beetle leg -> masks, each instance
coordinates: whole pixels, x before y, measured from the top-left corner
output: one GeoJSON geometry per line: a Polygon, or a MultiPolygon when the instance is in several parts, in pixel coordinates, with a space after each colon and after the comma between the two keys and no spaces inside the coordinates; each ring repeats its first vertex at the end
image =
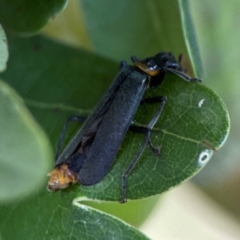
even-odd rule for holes
{"type": "MultiPolygon", "coordinates": [[[[135,125],[134,124],[129,127],[129,131],[140,133],[144,134],[145,136],[149,130],[149,128],[145,126],[141,126],[135,125]]],[[[156,147],[154,147],[150,139],[149,138],[148,144],[151,151],[156,155],[160,155],[160,149],[156,147]]]]}
{"type": "Polygon", "coordinates": [[[151,97],[145,98],[141,100],[140,105],[144,105],[143,106],[145,110],[146,112],[147,110],[146,105],[144,104],[148,104],[151,103],[149,104],[154,103],[160,103],[162,100],[162,96],[154,96],[156,97],[151,97]]]}
{"type": "Polygon", "coordinates": [[[84,116],[72,116],[70,117],[69,117],[64,125],[60,135],[57,147],[55,158],[55,160],[57,159],[60,153],[62,146],[66,130],[68,126],[69,122],[75,121],[79,122],[83,122],[88,118],[84,116]]]}
{"type": "Polygon", "coordinates": [[[183,56],[183,54],[179,54],[178,60],[179,64],[181,64],[183,56]]]}
{"type": "Polygon", "coordinates": [[[155,155],[159,156],[161,154],[160,149],[161,148],[154,147],[151,140],[149,138],[148,144],[150,148],[150,149],[155,155]]]}
{"type": "Polygon", "coordinates": [[[161,103],[162,101],[162,96],[153,96],[155,97],[150,97],[142,99],[140,103],[141,105],[144,104],[142,105],[147,104],[151,103],[149,104],[154,103],[161,103]]]}
{"type": "Polygon", "coordinates": [[[122,196],[121,203],[122,203],[126,202],[127,198],[126,199],[127,182],[127,178],[132,170],[135,166],[143,152],[147,144],[149,144],[150,137],[151,133],[151,131],[158,120],[162,113],[162,111],[167,100],[167,98],[163,96],[162,95],[161,100],[162,100],[160,104],[159,108],[152,119],[149,123],[145,129],[146,130],[145,135],[145,137],[137,153],[129,165],[125,170],[122,175],[122,196]]]}

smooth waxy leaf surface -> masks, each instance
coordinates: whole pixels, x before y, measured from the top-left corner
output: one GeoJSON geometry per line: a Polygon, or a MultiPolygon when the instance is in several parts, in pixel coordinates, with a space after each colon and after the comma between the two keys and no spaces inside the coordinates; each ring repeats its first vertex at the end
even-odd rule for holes
{"type": "Polygon", "coordinates": [[[52,18],[65,7],[68,1],[66,0],[51,0],[53,1],[43,0],[32,1],[22,0],[16,0],[10,1],[6,0],[2,0],[0,8],[0,21],[3,26],[7,29],[16,34],[23,35],[29,35],[34,33],[40,30],[48,21],[52,16],[52,18]]]}
{"type": "MultiPolygon", "coordinates": [[[[226,109],[219,97],[210,90],[201,84],[197,83],[188,83],[173,75],[169,74],[165,79],[163,84],[155,90],[148,89],[146,96],[167,96],[168,100],[161,118],[155,126],[156,130],[152,133],[151,137],[153,144],[161,149],[161,156],[156,156],[147,148],[128,179],[128,197],[132,199],[145,197],[166,191],[173,186],[178,184],[190,177],[206,165],[215,149],[220,148],[226,139],[229,129],[229,121],[226,109]]],[[[128,133],[126,138],[119,152],[116,162],[107,177],[101,182],[91,188],[101,190],[98,194],[89,191],[88,187],[81,187],[89,197],[114,200],[116,195],[120,195],[120,189],[121,179],[121,175],[137,152],[143,138],[142,134],[128,133]]],[[[151,106],[147,105],[140,107],[135,119],[138,123],[147,124],[156,111],[159,104],[152,104],[151,106]]]]}
{"type": "Polygon", "coordinates": [[[14,239],[18,236],[29,239],[63,239],[61,240],[70,239],[125,239],[133,240],[138,239],[143,240],[147,240],[148,238],[133,227],[114,217],[84,205],[80,205],[78,201],[69,201],[69,198],[74,196],[60,192],[57,193],[42,193],[38,196],[32,199],[27,200],[25,204],[28,205],[19,204],[16,209],[9,208],[7,207],[1,210],[1,214],[12,215],[11,219],[11,224],[9,224],[8,220],[1,223],[1,230],[4,236],[8,236],[8,239],[14,239]],[[31,211],[31,214],[27,215],[27,211],[31,211]],[[21,221],[18,220],[21,215],[21,221]]]}
{"type": "Polygon", "coordinates": [[[0,26],[0,72],[4,71],[6,67],[7,59],[8,61],[8,56],[7,41],[5,33],[1,25],[0,26]]]}
{"type": "MultiPolygon", "coordinates": [[[[163,51],[170,51],[177,55],[181,53],[186,57],[187,53],[180,22],[181,21],[178,3],[177,1],[160,0],[146,1],[142,0],[124,1],[119,1],[103,0],[99,1],[95,0],[90,1],[86,0],[81,0],[80,2],[83,12],[84,19],[91,41],[94,51],[102,55],[118,61],[125,60],[129,60],[129,56],[135,55],[139,58],[154,55],[158,52],[163,51]]],[[[190,72],[191,68],[189,63],[188,69],[190,72]]]]}
{"type": "MultiPolygon", "coordinates": [[[[224,104],[211,90],[198,83],[188,83],[172,74],[168,74],[160,88],[146,90],[146,97],[163,95],[169,97],[164,110],[163,115],[156,125],[151,138],[155,146],[161,147],[161,156],[155,156],[147,147],[128,179],[127,198],[132,199],[137,199],[158,194],[180,183],[193,175],[205,165],[213,152],[212,148],[218,149],[223,143],[227,136],[229,125],[228,116],[224,104]]],[[[11,57],[8,69],[1,77],[15,87],[22,96],[36,118],[48,134],[55,147],[63,124],[68,116],[75,114],[88,114],[100,97],[117,72],[118,64],[89,53],[61,45],[40,37],[28,39],[9,39],[11,57]],[[24,61],[21,57],[24,52],[24,61]]],[[[98,184],[88,187],[76,185],[67,190],[56,193],[48,193],[45,189],[36,197],[24,202],[1,209],[0,214],[10,213],[10,217],[3,221],[1,230],[4,237],[11,233],[11,236],[31,236],[40,239],[44,236],[49,239],[52,235],[64,239],[72,233],[73,239],[83,233],[90,238],[91,222],[106,217],[85,207],[79,208],[78,204],[73,206],[71,201],[76,197],[84,195],[90,198],[118,201],[121,197],[121,175],[137,151],[143,139],[143,135],[129,132],[126,137],[120,149],[119,153],[109,174],[98,184]],[[11,231],[7,226],[12,228],[8,221],[14,222],[15,231],[11,231]],[[88,223],[86,214],[91,212],[92,216],[88,223]],[[35,236],[35,229],[37,225],[38,236],[35,236]],[[31,214],[24,214],[27,208],[31,214]],[[26,223],[32,230],[26,229],[26,223]]],[[[159,105],[159,103],[140,106],[135,119],[138,123],[147,124],[154,114],[159,105]]],[[[76,125],[67,133],[66,142],[70,139],[80,125],[76,125]]],[[[130,227],[117,222],[115,225],[116,229],[124,229],[130,227]]]]}
{"type": "MultiPolygon", "coordinates": [[[[91,54],[58,44],[40,37],[36,37],[31,39],[16,39],[9,37],[11,58],[9,63],[8,70],[0,76],[11,85],[15,87],[22,96],[36,118],[42,125],[48,134],[55,148],[63,124],[69,115],[78,114],[82,114],[87,115],[91,109],[98,100],[118,69],[118,64],[91,54]],[[80,102],[84,105],[79,109],[80,102]]],[[[52,193],[46,192],[46,184],[40,194],[28,200],[2,207],[0,213],[1,217],[8,216],[10,217],[0,223],[2,235],[8,239],[20,237],[39,239],[50,239],[53,237],[60,239],[66,239],[66,236],[72,235],[72,239],[83,236],[87,239],[97,238],[100,236],[111,236],[108,226],[111,225],[111,233],[116,234],[116,238],[123,239],[147,239],[135,229],[107,215],[91,210],[86,207],[81,208],[72,205],[72,201],[76,195],[75,191],[66,192],[52,193]],[[63,217],[66,224],[62,225],[63,217]],[[96,225],[101,224],[102,228],[96,225]]],[[[67,141],[71,136],[76,128],[69,131],[67,135],[67,141]]],[[[45,178],[47,181],[47,173],[50,171],[45,170],[45,178]]],[[[51,162],[53,165],[53,156],[51,156],[51,162]]]]}
{"type": "Polygon", "coordinates": [[[1,134],[0,143],[0,204],[6,203],[10,201],[14,201],[25,196],[33,193],[43,186],[47,170],[49,171],[51,162],[50,161],[51,151],[47,137],[45,135],[36,123],[21,99],[14,90],[5,83],[0,80],[0,136],[1,134]]]}

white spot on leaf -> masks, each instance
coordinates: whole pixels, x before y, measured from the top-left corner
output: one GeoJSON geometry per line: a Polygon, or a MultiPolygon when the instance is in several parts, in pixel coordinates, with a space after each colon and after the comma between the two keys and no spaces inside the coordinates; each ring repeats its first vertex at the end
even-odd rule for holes
{"type": "Polygon", "coordinates": [[[212,151],[209,150],[205,150],[201,152],[198,159],[198,163],[200,166],[204,166],[210,159],[212,155],[212,151]]]}
{"type": "Polygon", "coordinates": [[[201,108],[205,100],[206,99],[201,99],[198,104],[198,107],[201,108]]]}

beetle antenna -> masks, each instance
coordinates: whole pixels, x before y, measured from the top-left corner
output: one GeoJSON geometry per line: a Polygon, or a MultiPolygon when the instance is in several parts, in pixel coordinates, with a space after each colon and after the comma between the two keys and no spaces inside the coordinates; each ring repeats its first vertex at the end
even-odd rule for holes
{"type": "Polygon", "coordinates": [[[180,66],[182,61],[183,55],[183,54],[179,54],[178,61],[180,64],[180,66]]]}
{"type": "Polygon", "coordinates": [[[138,62],[139,62],[139,61],[136,56],[132,56],[131,59],[133,63],[138,62]]]}
{"type": "Polygon", "coordinates": [[[165,68],[165,70],[173,73],[177,75],[183,79],[184,80],[188,82],[202,82],[202,80],[197,78],[192,78],[183,72],[172,68],[165,68]]]}
{"type": "Polygon", "coordinates": [[[127,65],[126,61],[121,61],[120,64],[120,69],[125,66],[127,66],[127,65]]]}

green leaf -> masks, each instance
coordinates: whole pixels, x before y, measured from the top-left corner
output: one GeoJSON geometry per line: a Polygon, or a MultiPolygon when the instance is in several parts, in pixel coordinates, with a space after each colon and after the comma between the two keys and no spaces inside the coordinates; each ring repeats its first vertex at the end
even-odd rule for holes
{"type": "Polygon", "coordinates": [[[25,35],[30,35],[35,33],[41,29],[48,22],[50,18],[53,18],[56,14],[64,9],[68,1],[69,0],[50,0],[52,1],[44,0],[31,1],[23,0],[14,0],[10,1],[6,0],[2,0],[0,8],[0,22],[5,28],[14,33],[22,36],[25,35]]]}
{"type": "MultiPolygon", "coordinates": [[[[189,178],[202,168],[213,153],[213,149],[218,149],[225,140],[229,130],[229,120],[225,106],[216,94],[202,84],[196,83],[189,83],[172,74],[168,74],[161,86],[155,89],[150,89],[146,92],[146,96],[167,96],[168,100],[161,118],[155,127],[160,131],[154,131],[151,138],[154,145],[161,148],[161,156],[157,157],[150,150],[146,148],[139,162],[128,178],[128,190],[127,195],[129,199],[137,199],[161,193],[189,178]],[[207,158],[201,162],[202,157],[207,158]]],[[[2,76],[13,84],[18,90],[31,108],[34,115],[45,129],[55,147],[64,122],[68,116],[76,114],[86,114],[96,103],[117,71],[117,64],[94,55],[55,43],[40,37],[36,37],[26,40],[9,39],[11,58],[8,69],[2,76]],[[21,61],[23,54],[25,61],[21,61]]],[[[121,194],[120,188],[121,182],[121,175],[136,154],[143,139],[141,134],[129,132],[126,137],[120,149],[114,165],[108,175],[99,183],[90,187],[75,188],[76,196],[85,195],[90,198],[119,201],[121,194]]],[[[138,123],[147,124],[153,116],[159,104],[151,104],[146,106],[140,106],[135,119],[138,123]]],[[[72,137],[74,130],[70,128],[67,141],[72,137]]],[[[79,128],[79,125],[75,125],[75,129],[79,128]]]]}
{"type": "Polygon", "coordinates": [[[8,54],[7,41],[5,33],[0,23],[0,72],[4,71],[6,67],[7,59],[8,61],[8,54]]]}
{"type": "MultiPolygon", "coordinates": [[[[154,55],[158,52],[163,51],[170,51],[177,55],[182,53],[187,57],[187,51],[184,40],[181,25],[181,20],[179,10],[178,2],[176,1],[161,0],[161,1],[156,0],[148,1],[143,0],[121,1],[101,0],[103,1],[91,0],[81,0],[80,2],[83,12],[86,27],[94,49],[98,53],[102,55],[118,61],[124,60],[128,60],[130,56],[135,55],[141,58],[154,55]]],[[[191,70],[190,63],[187,70],[191,70]]]]}
{"type": "MultiPolygon", "coordinates": [[[[187,83],[180,78],[170,74],[165,79],[162,85],[155,90],[149,90],[144,97],[161,96],[167,96],[168,100],[164,108],[163,115],[156,125],[156,130],[150,135],[154,146],[161,148],[161,156],[157,157],[147,148],[144,152],[138,163],[128,178],[128,191],[127,195],[129,199],[137,199],[146,197],[161,193],[180,183],[194,175],[204,167],[212,155],[215,149],[219,149],[226,140],[229,130],[229,118],[224,104],[214,92],[201,84],[195,83],[187,83]]],[[[120,185],[121,187],[121,175],[130,163],[137,152],[144,137],[139,134],[129,132],[125,138],[113,167],[107,176],[99,183],[90,187],[81,187],[83,194],[90,198],[94,198],[108,200],[119,200],[121,196],[120,185]]],[[[157,110],[158,104],[154,104],[151,106],[140,107],[135,118],[136,122],[146,125],[157,110]]]]}
{"type": "MultiPolygon", "coordinates": [[[[211,90],[198,83],[188,83],[174,75],[168,74],[160,88],[147,90],[146,96],[162,95],[167,96],[168,100],[161,118],[152,134],[153,145],[161,147],[161,156],[157,157],[147,148],[128,179],[127,195],[129,199],[138,199],[158,194],[180,183],[193,175],[205,165],[213,152],[212,148],[218,149],[226,138],[229,126],[229,120],[224,104],[211,90]]],[[[11,58],[9,62],[8,70],[0,75],[16,88],[30,108],[36,118],[48,133],[52,143],[56,146],[61,129],[67,117],[76,114],[88,114],[101,96],[118,71],[118,63],[103,58],[85,51],[71,48],[41,37],[36,37],[29,39],[19,39],[9,38],[10,52],[11,58]]],[[[76,209],[71,204],[73,199],[85,195],[90,198],[119,201],[121,194],[121,175],[136,153],[143,139],[143,135],[129,132],[126,137],[113,166],[110,172],[100,183],[90,187],[76,185],[67,190],[56,193],[49,193],[45,190],[36,197],[17,205],[12,205],[1,210],[2,217],[9,213],[9,217],[4,220],[2,230],[4,236],[28,236],[41,239],[46,235],[46,239],[55,238],[64,239],[68,236],[82,236],[90,238],[92,223],[103,220],[103,224],[107,215],[100,215],[95,211],[89,210],[83,213],[84,208],[76,209]],[[15,231],[9,231],[10,223],[14,224],[15,231]],[[87,214],[92,215],[89,219],[87,214]]],[[[159,105],[152,104],[145,106],[140,106],[135,119],[139,123],[145,124],[149,122],[159,105]]],[[[72,137],[75,131],[79,128],[78,124],[73,125],[66,136],[66,143],[72,137]]],[[[128,226],[122,227],[121,223],[115,219],[107,219],[115,222],[115,227],[124,231],[128,226]]],[[[135,235],[132,239],[138,239],[135,235]]]]}
{"type": "Polygon", "coordinates": [[[182,22],[182,26],[184,34],[184,39],[185,39],[188,51],[191,61],[195,74],[197,77],[202,78],[203,76],[203,68],[200,55],[197,39],[193,22],[189,8],[189,4],[188,0],[178,0],[179,4],[182,22]]]}
{"type": "Polygon", "coordinates": [[[54,193],[45,193],[47,192],[39,194],[38,196],[26,201],[25,204],[21,203],[17,205],[17,209],[15,206],[2,208],[0,214],[4,218],[1,223],[0,228],[3,237],[7,239],[17,239],[20,235],[22,239],[34,239],[38,240],[47,239],[57,239],[61,240],[70,239],[113,239],[146,240],[148,238],[142,234],[135,228],[112,216],[78,203],[82,199],[75,199],[72,204],[69,200],[69,195],[62,192],[54,193]]]}
{"type": "MultiPolygon", "coordinates": [[[[203,167],[198,160],[202,152],[211,155],[213,150],[206,150],[212,148],[217,149],[226,137],[228,130],[228,116],[222,101],[210,90],[200,84],[186,82],[174,75],[168,74],[163,84],[155,90],[149,89],[145,96],[163,95],[169,97],[164,110],[163,115],[156,126],[160,131],[153,131],[152,140],[155,145],[161,147],[162,153],[160,157],[155,157],[147,147],[140,161],[129,178],[129,192],[128,197],[131,199],[142,198],[160,193],[190,177],[203,167]],[[154,182],[162,182],[155,187],[149,188],[154,182]]],[[[10,39],[10,45],[16,48],[11,50],[12,60],[9,64],[9,69],[3,75],[6,80],[15,80],[17,84],[12,83],[23,96],[38,120],[49,134],[55,146],[63,124],[69,115],[78,114],[86,115],[98,100],[113,77],[117,70],[117,64],[87,53],[83,51],[78,51],[50,41],[40,37],[36,37],[28,40],[10,39]],[[22,76],[15,73],[21,73],[26,75],[25,80],[20,83],[22,76]],[[25,61],[20,61],[23,51],[25,55],[25,61]],[[109,81],[99,81],[103,79],[109,81]]],[[[114,166],[107,177],[98,184],[90,187],[81,187],[81,193],[86,195],[90,198],[96,198],[106,200],[120,200],[120,192],[121,175],[137,151],[143,139],[143,135],[129,132],[120,150],[114,166]]],[[[140,106],[135,120],[142,124],[148,124],[159,104],[153,104],[146,107],[140,106]]],[[[68,141],[73,134],[73,128],[68,135],[68,141]]]]}
{"type": "Polygon", "coordinates": [[[42,187],[46,176],[46,172],[50,170],[50,160],[52,157],[49,146],[49,143],[45,135],[37,124],[36,124],[28,110],[26,109],[22,100],[13,89],[0,80],[0,136],[1,134],[0,143],[0,174],[1,178],[0,185],[0,204],[18,199],[37,191],[42,187]]]}

